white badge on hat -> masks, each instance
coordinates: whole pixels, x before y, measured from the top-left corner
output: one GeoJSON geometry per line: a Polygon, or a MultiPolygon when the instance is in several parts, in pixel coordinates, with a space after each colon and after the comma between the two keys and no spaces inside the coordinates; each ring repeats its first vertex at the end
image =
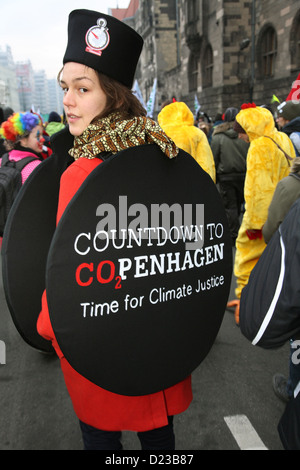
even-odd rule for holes
{"type": "Polygon", "coordinates": [[[99,18],[96,25],[92,27],[87,31],[85,39],[87,44],[86,51],[97,55],[101,56],[103,50],[106,49],[109,44],[110,40],[110,36],[108,32],[108,28],[106,28],[107,22],[104,18],[99,18]]]}

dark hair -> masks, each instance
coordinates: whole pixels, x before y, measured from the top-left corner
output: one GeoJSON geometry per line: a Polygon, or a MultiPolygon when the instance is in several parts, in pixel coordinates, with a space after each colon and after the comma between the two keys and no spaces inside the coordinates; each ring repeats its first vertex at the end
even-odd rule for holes
{"type": "MultiPolygon", "coordinates": [[[[136,117],[146,116],[147,113],[143,106],[130,89],[116,80],[109,77],[95,70],[95,72],[98,76],[100,85],[106,96],[107,100],[106,106],[102,113],[94,118],[94,121],[105,117],[114,112],[119,112],[122,119],[130,119],[136,117]]],[[[57,79],[60,85],[60,79],[63,68],[58,73],[57,79]]]]}
{"type": "Polygon", "coordinates": [[[105,94],[107,99],[107,103],[105,108],[101,114],[98,118],[102,118],[106,117],[113,112],[120,112],[122,119],[130,119],[135,117],[146,116],[146,111],[143,106],[137,98],[129,88],[117,81],[101,73],[96,71],[99,78],[100,85],[105,94]]]}

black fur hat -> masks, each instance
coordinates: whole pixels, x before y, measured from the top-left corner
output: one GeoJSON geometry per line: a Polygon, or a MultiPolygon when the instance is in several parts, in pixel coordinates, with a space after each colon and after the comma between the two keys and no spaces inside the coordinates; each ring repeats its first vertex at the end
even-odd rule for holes
{"type": "Polygon", "coordinates": [[[134,77],[137,65],[143,46],[143,39],[135,30],[113,17],[99,12],[81,9],[72,11],[69,16],[68,33],[68,42],[65,54],[62,63],[73,62],[81,63],[120,82],[129,88],[133,85],[134,77]]]}

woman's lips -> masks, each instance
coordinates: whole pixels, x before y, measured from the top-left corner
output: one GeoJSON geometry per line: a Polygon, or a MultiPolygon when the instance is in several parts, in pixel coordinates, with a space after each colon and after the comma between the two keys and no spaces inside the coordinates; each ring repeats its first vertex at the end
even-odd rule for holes
{"type": "Polygon", "coordinates": [[[73,114],[69,114],[67,115],[68,117],[68,121],[70,122],[74,122],[78,120],[79,118],[79,117],[73,114]]]}

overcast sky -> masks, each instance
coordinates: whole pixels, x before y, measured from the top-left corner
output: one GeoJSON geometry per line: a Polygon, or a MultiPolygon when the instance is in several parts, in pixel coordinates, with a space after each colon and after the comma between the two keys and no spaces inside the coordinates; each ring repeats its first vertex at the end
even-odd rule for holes
{"type": "Polygon", "coordinates": [[[14,61],[25,61],[30,60],[34,70],[45,70],[48,78],[56,78],[58,72],[62,66],[62,61],[67,42],[67,31],[68,17],[70,12],[75,9],[88,9],[108,13],[108,8],[127,8],[131,0],[0,0],[0,48],[5,49],[8,44],[11,48],[14,61]]]}

